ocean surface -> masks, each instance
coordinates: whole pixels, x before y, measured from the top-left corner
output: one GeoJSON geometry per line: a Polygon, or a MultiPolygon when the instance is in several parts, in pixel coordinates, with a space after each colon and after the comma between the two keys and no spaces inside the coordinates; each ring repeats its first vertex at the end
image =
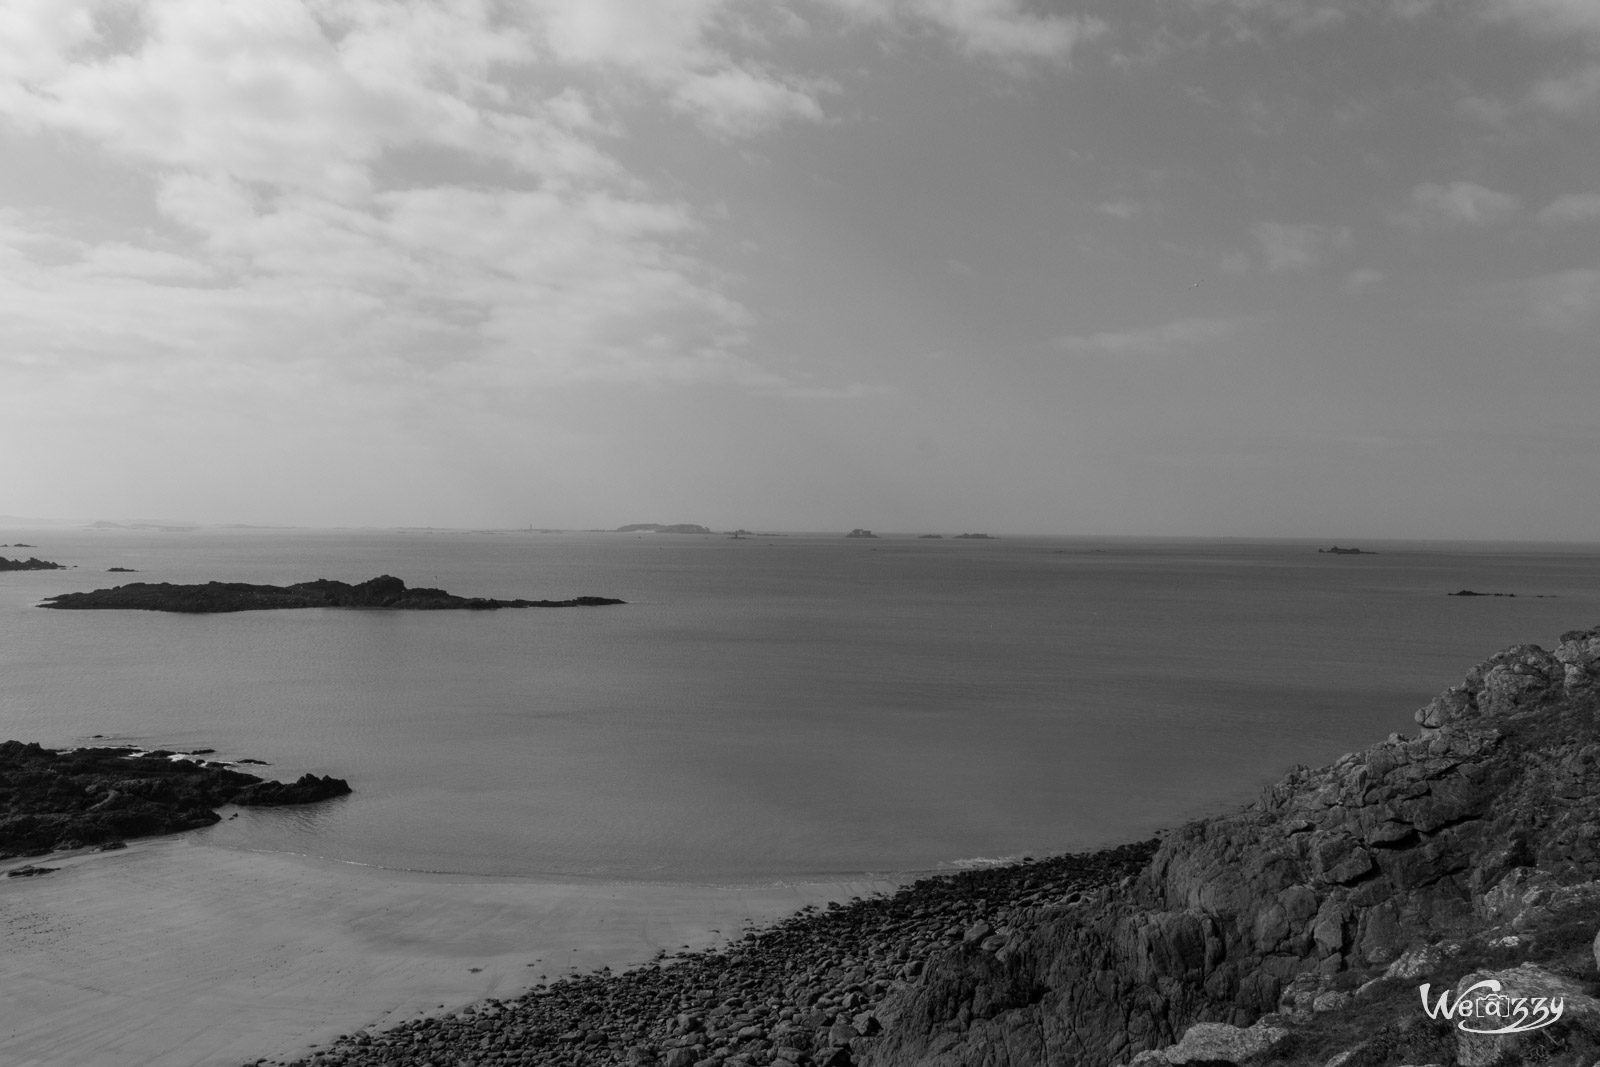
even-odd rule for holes
{"type": "Polygon", "coordinates": [[[37,546],[0,552],[76,564],[72,571],[0,573],[0,735],[56,746],[121,743],[266,760],[277,778],[312,772],[349,778],[354,796],[308,809],[247,811],[198,835],[208,847],[289,852],[405,870],[730,883],[921,871],[1118,843],[1247,802],[1294,763],[1319,764],[1413,726],[1410,713],[1488,654],[1515,642],[1553,644],[1562,631],[1600,623],[1600,547],[1368,542],[1377,555],[1322,555],[1308,542],[1007,538],[993,541],[590,533],[0,528],[0,540],[37,546]],[[539,598],[620,596],[624,607],[484,612],[278,611],[215,615],[37,609],[43,596],[130,582],[361,580],[385,573],[463,595],[539,598]],[[1517,597],[1446,597],[1461,588],[1517,597]]]}

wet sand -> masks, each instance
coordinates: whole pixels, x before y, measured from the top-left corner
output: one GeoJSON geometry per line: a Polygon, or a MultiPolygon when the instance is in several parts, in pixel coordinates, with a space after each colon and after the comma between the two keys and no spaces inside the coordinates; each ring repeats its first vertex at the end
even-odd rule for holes
{"type": "MultiPolygon", "coordinates": [[[[293,1057],[340,1035],[491,997],[508,997],[548,977],[646,962],[658,953],[709,947],[801,908],[894,888],[890,881],[723,886],[413,874],[279,854],[234,851],[181,837],[134,843],[124,851],[28,861],[60,869],[46,876],[0,879],[0,1047],[11,1067],[240,1064],[293,1057]]],[[[0,873],[25,864],[7,860],[0,873]]]]}

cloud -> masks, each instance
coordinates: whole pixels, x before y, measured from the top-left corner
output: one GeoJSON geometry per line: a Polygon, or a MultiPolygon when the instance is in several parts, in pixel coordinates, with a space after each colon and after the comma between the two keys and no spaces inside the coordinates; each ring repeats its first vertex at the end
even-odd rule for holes
{"type": "Polygon", "coordinates": [[[1507,220],[1520,211],[1520,201],[1513,195],[1499,192],[1471,182],[1459,181],[1446,185],[1427,183],[1418,185],[1412,190],[1409,208],[1399,214],[1398,219],[1404,224],[1423,227],[1484,226],[1507,220]]]}
{"type": "Polygon", "coordinates": [[[1343,25],[1349,17],[1348,5],[1322,0],[1196,0],[1195,6],[1202,8],[1221,8],[1233,22],[1231,29],[1237,40],[1260,40],[1263,32],[1255,27],[1261,26],[1271,30],[1281,29],[1294,36],[1309,34],[1343,25]]]}
{"type": "Polygon", "coordinates": [[[1347,246],[1352,236],[1347,226],[1334,228],[1313,224],[1287,224],[1271,222],[1262,222],[1252,227],[1252,233],[1263,257],[1265,267],[1270,274],[1307,269],[1317,264],[1328,249],[1347,246]]]}
{"type": "Polygon", "coordinates": [[[1600,321],[1600,269],[1584,268],[1549,274],[1526,280],[1508,287],[1510,292],[1524,303],[1531,324],[1554,333],[1576,335],[1590,332],[1600,321]]]}
{"type": "Polygon", "coordinates": [[[1558,40],[1566,40],[1576,36],[1595,46],[1600,46],[1600,6],[1589,0],[1488,0],[1480,7],[1481,17],[1493,22],[1510,23],[1532,35],[1558,40]]]}
{"type": "MultiPolygon", "coordinates": [[[[743,354],[754,316],[732,295],[735,283],[699,254],[714,213],[660,194],[612,151],[642,111],[667,122],[683,115],[717,139],[754,137],[784,123],[822,121],[832,82],[778,65],[776,41],[815,31],[795,10],[771,0],[533,0],[516,7],[485,0],[394,4],[385,0],[15,0],[0,6],[0,121],[22,135],[67,136],[149,176],[159,226],[95,242],[15,210],[0,216],[0,279],[25,295],[26,310],[0,324],[0,341],[16,360],[84,369],[87,360],[165,360],[174,367],[208,351],[267,366],[319,366],[330,379],[375,381],[390,370],[422,392],[429,375],[490,394],[562,381],[725,382],[781,393],[792,385],[743,354]],[[407,152],[450,160],[451,181],[408,161],[407,152]]],[[[1060,60],[1099,28],[1088,19],[1034,14],[1012,0],[814,0],[805,15],[846,12],[845,29],[937,33],[959,54],[986,60],[1060,60]]],[[[806,383],[804,396],[836,395],[828,384],[806,383]]]]}
{"type": "Polygon", "coordinates": [[[1108,31],[1105,21],[1082,15],[1033,14],[1020,0],[815,0],[821,6],[840,13],[856,24],[879,24],[905,32],[930,31],[944,38],[956,51],[970,57],[996,61],[1011,66],[1030,60],[1064,64],[1079,45],[1108,31]]]}
{"type": "Polygon", "coordinates": [[[1055,344],[1069,352],[1083,354],[1162,356],[1184,353],[1234,335],[1243,323],[1237,319],[1203,318],[1186,318],[1149,328],[1119,332],[1103,332],[1086,335],[1068,335],[1057,338],[1055,344]]]}
{"type": "Polygon", "coordinates": [[[1384,272],[1376,269],[1368,268],[1359,268],[1348,272],[1340,286],[1344,292],[1353,294],[1366,291],[1379,285],[1386,277],[1384,272]]]}
{"type": "Polygon", "coordinates": [[[1125,221],[1129,220],[1141,213],[1144,209],[1140,203],[1126,199],[1116,199],[1096,204],[1096,210],[1110,217],[1125,221]]]}
{"type": "Polygon", "coordinates": [[[1600,64],[1591,63],[1567,74],[1540,80],[1528,93],[1528,100],[1531,104],[1565,117],[1577,117],[1600,108],[1600,64]]]}
{"type": "Polygon", "coordinates": [[[815,96],[794,86],[742,67],[731,67],[684,79],[673,91],[673,104],[699,118],[709,130],[728,136],[748,136],[771,128],[789,119],[820,121],[823,117],[822,108],[815,96]]]}
{"type": "Polygon", "coordinates": [[[1540,225],[1557,226],[1600,222],[1600,193],[1565,194],[1541,209],[1536,217],[1540,225]]]}

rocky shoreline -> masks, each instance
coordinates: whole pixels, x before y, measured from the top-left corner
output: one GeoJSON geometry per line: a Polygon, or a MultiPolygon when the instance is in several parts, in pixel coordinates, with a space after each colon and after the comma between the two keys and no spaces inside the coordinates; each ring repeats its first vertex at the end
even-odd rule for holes
{"type": "Polygon", "coordinates": [[[186,585],[138,582],[106,589],[57,595],[46,599],[41,607],[80,610],[92,609],[147,610],[187,613],[209,613],[308,608],[358,608],[404,610],[481,610],[605,606],[625,603],[619,599],[587,596],[564,600],[499,599],[456,596],[435,588],[408,588],[400,578],[384,575],[356,584],[324,579],[284,586],[216,582],[186,585]]]}
{"type": "Polygon", "coordinates": [[[889,994],[913,984],[938,954],[964,948],[1006,958],[1022,932],[1049,910],[1105,899],[1147,863],[1156,846],[1153,841],[1090,854],[1065,856],[924,879],[896,892],[802,913],[720,949],[665,958],[629,971],[564,978],[513,1000],[491,1000],[447,1016],[424,1019],[388,1030],[351,1034],[329,1049],[293,1062],[298,1066],[442,1063],[572,1065],[580,1064],[695,1065],[813,1064],[837,1067],[852,1063],[885,1027],[879,1013],[889,994]]]}
{"type": "Polygon", "coordinates": [[[565,979],[522,996],[383,1031],[354,1033],[295,1066],[406,1064],[622,1064],[631,1067],[1036,1067],[1315,1064],[1319,1067],[1389,1067],[1406,1063],[1487,1067],[1528,1062],[1588,1067],[1600,1057],[1600,988],[1596,972],[1600,918],[1600,629],[1565,633],[1554,652],[1524,644],[1494,655],[1417,713],[1418,735],[1398,735],[1319,770],[1297,768],[1244,810],[1197,821],[1148,844],[925,880],[892,895],[799,916],[718,951],[659,961],[628,972],[565,979]],[[1419,1002],[1420,983],[1460,996],[1487,981],[1514,997],[1559,999],[1565,1010],[1547,1024],[1501,1035],[1473,1032],[1419,1002]]]}
{"type": "Polygon", "coordinates": [[[228,804],[243,806],[278,806],[311,803],[352,793],[348,781],[306,774],[294,783],[271,781],[231,769],[220,763],[175,758],[168,752],[141,753],[136,749],[112,747],[59,751],[11,740],[0,742],[0,860],[87,847],[113,847],[125,839],[178,832],[220,822],[215,808],[228,804]]]}

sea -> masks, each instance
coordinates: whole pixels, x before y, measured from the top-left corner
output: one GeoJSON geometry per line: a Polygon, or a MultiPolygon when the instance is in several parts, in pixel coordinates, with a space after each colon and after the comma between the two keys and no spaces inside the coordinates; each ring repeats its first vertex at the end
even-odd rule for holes
{"type": "Polygon", "coordinates": [[[504,531],[78,527],[0,529],[0,556],[39,555],[72,570],[0,573],[0,735],[54,747],[118,744],[267,762],[247,769],[287,780],[308,772],[349,779],[351,797],[303,808],[242,811],[195,836],[205,847],[298,854],[403,871],[733,884],[915,874],[1118,844],[1246,803],[1295,764],[1319,765],[1414,726],[1411,713],[1489,654],[1514,643],[1554,644],[1563,631],[1600,624],[1600,545],[1362,542],[1363,555],[1320,553],[1316,542],[1023,537],[955,538],[504,531]],[[323,577],[357,582],[382,573],[467,596],[514,598],[622,597],[623,606],[466,612],[291,610],[212,615],[40,609],[43,597],[132,581],[289,583],[323,577]],[[1447,597],[1462,589],[1516,596],[1447,597]]]}

